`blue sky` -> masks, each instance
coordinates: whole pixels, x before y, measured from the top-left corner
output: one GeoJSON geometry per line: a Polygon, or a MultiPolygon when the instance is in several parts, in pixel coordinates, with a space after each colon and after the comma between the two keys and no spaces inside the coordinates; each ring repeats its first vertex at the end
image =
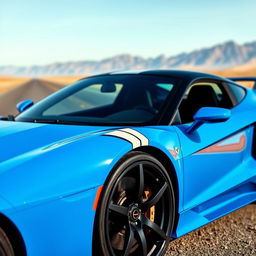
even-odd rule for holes
{"type": "Polygon", "coordinates": [[[256,20],[255,16],[256,4],[255,0],[145,0],[30,0],[0,0],[0,65],[21,65],[44,64],[61,61],[97,60],[119,54],[128,53],[145,57],[154,57],[161,54],[172,55],[205,47],[230,40],[234,40],[239,43],[249,42],[256,40],[256,20]]]}

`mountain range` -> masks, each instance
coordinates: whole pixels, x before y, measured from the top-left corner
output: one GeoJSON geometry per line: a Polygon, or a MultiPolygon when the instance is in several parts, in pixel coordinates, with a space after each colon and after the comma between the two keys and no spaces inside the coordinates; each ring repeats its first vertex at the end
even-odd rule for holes
{"type": "Polygon", "coordinates": [[[227,42],[210,47],[201,49],[186,53],[186,52],[173,56],[160,55],[154,58],[145,58],[138,56],[133,56],[129,54],[123,54],[97,61],[87,61],[59,62],[46,65],[35,65],[26,67],[16,66],[0,66],[0,75],[28,76],[32,77],[60,75],[85,75],[120,70],[143,69],[174,69],[178,68],[189,69],[202,69],[206,70],[232,68],[251,64],[256,66],[256,41],[243,44],[238,44],[232,40],[227,42]]]}

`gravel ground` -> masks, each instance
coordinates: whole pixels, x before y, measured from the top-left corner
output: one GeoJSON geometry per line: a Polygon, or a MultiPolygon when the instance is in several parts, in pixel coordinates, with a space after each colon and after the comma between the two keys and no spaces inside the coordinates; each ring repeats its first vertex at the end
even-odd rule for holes
{"type": "Polygon", "coordinates": [[[179,255],[190,256],[205,256],[209,255],[220,256],[235,256],[237,255],[256,256],[256,205],[249,205],[216,221],[188,234],[183,237],[172,242],[170,245],[166,256],[175,256],[179,255]]]}

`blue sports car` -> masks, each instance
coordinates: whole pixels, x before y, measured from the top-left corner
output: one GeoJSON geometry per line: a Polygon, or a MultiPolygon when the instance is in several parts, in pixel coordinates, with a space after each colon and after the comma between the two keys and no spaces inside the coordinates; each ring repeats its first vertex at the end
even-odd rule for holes
{"type": "Polygon", "coordinates": [[[152,70],[153,71],[121,72],[109,73],[85,78],[53,94],[35,105],[29,100],[20,103],[16,106],[21,113],[17,116],[2,117],[0,124],[0,256],[9,256],[104,255],[109,256],[164,255],[170,241],[200,227],[256,200],[256,94],[254,90],[238,85],[233,80],[196,72],[152,70]]]}

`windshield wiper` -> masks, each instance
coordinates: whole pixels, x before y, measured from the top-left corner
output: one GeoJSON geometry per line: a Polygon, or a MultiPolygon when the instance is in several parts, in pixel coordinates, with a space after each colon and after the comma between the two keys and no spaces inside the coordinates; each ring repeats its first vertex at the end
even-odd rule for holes
{"type": "Polygon", "coordinates": [[[1,116],[0,115],[0,120],[5,121],[15,121],[15,116],[13,115],[8,115],[7,117],[1,116]]]}
{"type": "Polygon", "coordinates": [[[83,125],[87,124],[85,122],[75,121],[66,121],[55,119],[35,119],[33,120],[28,120],[31,122],[38,123],[42,123],[57,124],[78,125],[83,125]]]}

